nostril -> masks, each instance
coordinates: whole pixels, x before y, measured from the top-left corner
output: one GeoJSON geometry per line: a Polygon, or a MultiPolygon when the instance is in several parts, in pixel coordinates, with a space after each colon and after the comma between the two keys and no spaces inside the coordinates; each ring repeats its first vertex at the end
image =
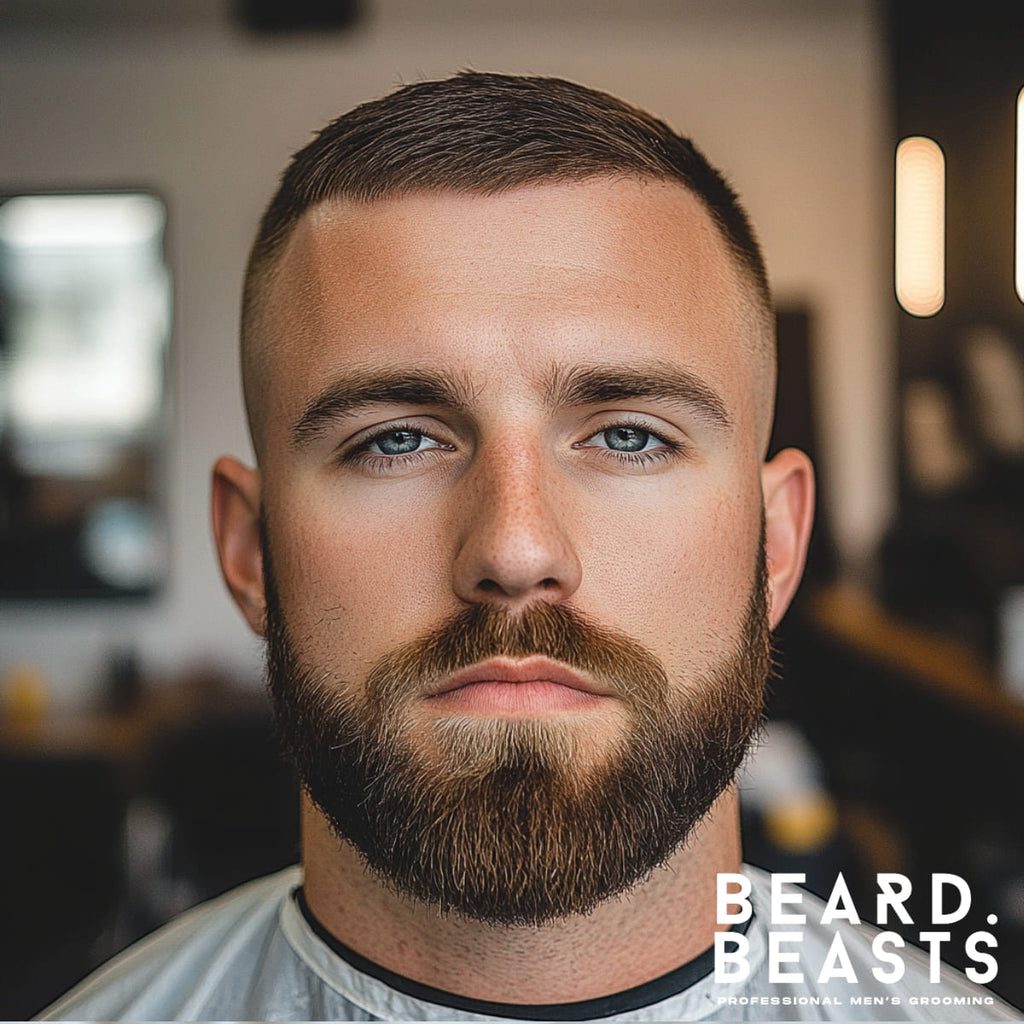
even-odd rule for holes
{"type": "MultiPolygon", "coordinates": [[[[477,585],[477,591],[488,594],[504,594],[508,591],[500,583],[493,579],[489,578],[482,578],[477,585]]],[[[553,577],[548,577],[539,581],[537,585],[538,589],[547,590],[558,589],[560,585],[557,579],[553,577]]]]}

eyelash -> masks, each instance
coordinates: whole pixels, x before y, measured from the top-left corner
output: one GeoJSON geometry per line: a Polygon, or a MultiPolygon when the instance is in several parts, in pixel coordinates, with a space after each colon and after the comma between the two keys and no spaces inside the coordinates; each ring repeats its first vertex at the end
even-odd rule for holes
{"type": "Polygon", "coordinates": [[[436,440],[421,427],[414,424],[401,422],[388,425],[385,429],[378,430],[358,443],[355,447],[342,454],[339,461],[343,464],[360,464],[370,469],[385,472],[395,467],[412,465],[428,457],[430,453],[436,451],[451,450],[452,446],[439,442],[436,448],[422,449],[402,455],[387,455],[369,452],[368,448],[382,438],[392,434],[406,432],[436,440]]]}
{"type": "MultiPolygon", "coordinates": [[[[410,466],[430,457],[429,453],[436,451],[452,451],[451,445],[438,442],[437,446],[400,455],[387,455],[368,452],[369,447],[382,438],[392,434],[406,432],[437,440],[419,426],[402,422],[388,425],[386,429],[379,430],[359,442],[356,446],[340,455],[339,462],[346,465],[360,464],[372,470],[386,472],[396,467],[410,466]]],[[[655,431],[642,420],[628,418],[610,423],[595,431],[584,440],[573,445],[575,449],[594,449],[599,447],[585,443],[593,438],[610,430],[621,428],[643,432],[658,441],[663,447],[649,451],[629,452],[618,451],[609,447],[600,449],[604,455],[634,466],[648,466],[685,452],[685,445],[667,438],[655,431]]]]}
{"type": "Polygon", "coordinates": [[[679,442],[671,440],[651,428],[649,424],[639,419],[627,418],[610,423],[591,434],[585,441],[574,445],[575,448],[596,448],[585,443],[591,439],[610,430],[622,428],[646,433],[661,444],[661,448],[648,451],[624,452],[608,448],[600,448],[605,457],[610,456],[620,461],[636,466],[650,466],[657,462],[677,456],[685,451],[685,446],[679,442]]]}

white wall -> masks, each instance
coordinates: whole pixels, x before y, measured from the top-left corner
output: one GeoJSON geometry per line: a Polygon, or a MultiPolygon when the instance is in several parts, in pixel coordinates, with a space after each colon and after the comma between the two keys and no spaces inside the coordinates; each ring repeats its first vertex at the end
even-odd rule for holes
{"type": "Polygon", "coordinates": [[[808,299],[816,315],[830,477],[825,482],[838,540],[847,563],[855,569],[871,552],[890,511],[892,308],[888,279],[888,127],[881,43],[871,1],[800,5],[784,19],[770,5],[656,4],[602,5],[602,13],[589,18],[556,14],[560,4],[465,3],[458,21],[428,20],[415,4],[379,1],[374,19],[342,37],[274,42],[255,40],[215,23],[159,35],[142,31],[63,35],[58,31],[11,34],[0,46],[0,187],[151,186],[165,196],[170,208],[169,246],[177,293],[173,359],[174,414],[166,481],[174,566],[165,595],[145,609],[0,607],[0,667],[26,657],[43,666],[58,700],[82,702],[96,684],[113,642],[136,642],[147,668],[158,675],[212,662],[257,680],[260,651],[223,591],[207,534],[208,467],[220,452],[248,453],[236,366],[237,297],[244,258],[256,220],[288,156],[322,123],[356,102],[382,94],[398,83],[464,68],[558,74],[615,92],[657,113],[697,141],[742,193],[763,240],[778,296],[808,299]]]}

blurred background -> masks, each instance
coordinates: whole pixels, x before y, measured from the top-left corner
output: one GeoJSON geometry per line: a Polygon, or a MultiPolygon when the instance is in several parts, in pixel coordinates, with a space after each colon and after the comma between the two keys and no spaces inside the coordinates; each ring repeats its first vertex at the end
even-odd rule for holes
{"type": "MultiPolygon", "coordinates": [[[[1024,774],[1024,276],[1015,284],[1017,99],[1024,82],[1024,19],[994,0],[950,7],[898,0],[335,0],[0,0],[0,815],[7,837],[0,852],[0,1019],[30,1015],[112,952],[193,902],[298,857],[294,783],[278,760],[262,689],[261,650],[227,597],[215,565],[207,518],[209,467],[223,451],[249,458],[235,348],[241,275],[255,224],[289,155],[338,112],[406,82],[467,68],[558,75],[611,91],[652,111],[695,140],[740,191],[764,245],[779,308],[781,382],[774,448],[796,443],[816,457],[821,503],[806,587],[781,631],[769,726],[744,779],[747,858],[772,869],[804,871],[812,888],[828,890],[839,870],[870,909],[876,871],[904,871],[926,899],[930,872],[955,871],[971,881],[976,905],[944,952],[963,963],[963,935],[982,927],[997,935],[1002,969],[992,988],[1023,1003],[1024,851],[1019,793],[1024,774]],[[895,291],[896,144],[917,135],[934,141],[924,178],[945,217],[923,228],[941,283],[913,292],[913,265],[895,291]]],[[[908,192],[911,212],[928,206],[908,192]]]]}

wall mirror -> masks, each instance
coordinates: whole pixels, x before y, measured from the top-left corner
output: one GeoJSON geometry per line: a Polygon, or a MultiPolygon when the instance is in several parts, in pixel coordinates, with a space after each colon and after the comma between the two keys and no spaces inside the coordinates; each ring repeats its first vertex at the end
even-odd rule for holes
{"type": "Polygon", "coordinates": [[[164,258],[165,205],[157,196],[142,192],[7,195],[0,198],[0,598],[137,597],[153,593],[165,579],[167,560],[164,520],[160,500],[160,462],[165,430],[166,366],[172,304],[170,275],[164,258]]]}

